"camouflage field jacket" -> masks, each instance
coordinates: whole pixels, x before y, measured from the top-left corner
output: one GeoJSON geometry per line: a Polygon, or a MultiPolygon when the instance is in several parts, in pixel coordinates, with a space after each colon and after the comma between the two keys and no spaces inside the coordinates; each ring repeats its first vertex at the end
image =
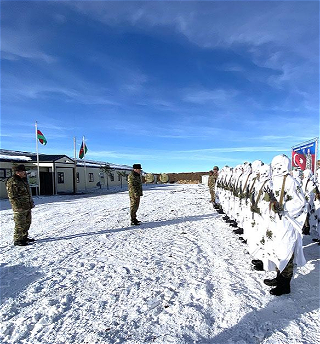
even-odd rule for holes
{"type": "Polygon", "coordinates": [[[29,210],[34,207],[34,204],[31,195],[29,185],[26,179],[21,179],[18,175],[14,175],[6,181],[6,186],[9,199],[12,206],[13,211],[20,211],[29,210]]]}
{"type": "Polygon", "coordinates": [[[128,181],[129,195],[134,197],[138,197],[143,195],[142,190],[142,185],[141,178],[140,174],[135,172],[136,171],[132,171],[129,175],[128,177],[128,181]]]}
{"type": "Polygon", "coordinates": [[[217,177],[218,176],[213,175],[209,175],[208,181],[208,185],[210,189],[214,189],[215,185],[216,185],[217,177]]]}

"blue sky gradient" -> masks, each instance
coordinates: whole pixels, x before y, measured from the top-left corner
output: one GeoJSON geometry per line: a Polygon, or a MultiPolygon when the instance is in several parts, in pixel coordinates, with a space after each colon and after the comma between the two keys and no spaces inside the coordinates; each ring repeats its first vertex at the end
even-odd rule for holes
{"type": "Polygon", "coordinates": [[[88,149],[87,159],[123,164],[141,163],[146,172],[176,172],[207,171],[215,165],[222,167],[260,159],[268,164],[275,155],[282,153],[290,155],[292,146],[319,136],[319,1],[130,1],[1,1],[1,148],[35,152],[35,120],[49,143],[40,147],[40,153],[73,155],[73,137],[77,137],[77,153],[84,135],[88,149]]]}

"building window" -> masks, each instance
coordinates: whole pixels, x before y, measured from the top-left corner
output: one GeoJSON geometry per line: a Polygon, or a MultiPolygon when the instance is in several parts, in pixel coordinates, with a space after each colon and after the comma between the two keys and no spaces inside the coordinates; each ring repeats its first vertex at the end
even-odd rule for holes
{"type": "Polygon", "coordinates": [[[60,184],[64,183],[64,172],[58,172],[58,183],[60,184]]]}
{"type": "Polygon", "coordinates": [[[112,173],[110,173],[110,180],[113,181],[114,181],[114,174],[112,173]]]}
{"type": "Polygon", "coordinates": [[[94,174],[93,173],[89,173],[89,182],[94,182],[94,174]]]}
{"type": "Polygon", "coordinates": [[[76,182],[79,183],[80,183],[80,179],[79,172],[77,172],[76,175],[76,182]]]}
{"type": "Polygon", "coordinates": [[[1,179],[6,178],[8,178],[12,176],[12,173],[11,169],[7,169],[1,168],[0,171],[0,177],[1,179]]]}

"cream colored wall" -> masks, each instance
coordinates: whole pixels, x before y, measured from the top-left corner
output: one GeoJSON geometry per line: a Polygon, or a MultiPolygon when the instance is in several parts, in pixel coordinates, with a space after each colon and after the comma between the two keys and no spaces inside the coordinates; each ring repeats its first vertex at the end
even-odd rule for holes
{"type": "Polygon", "coordinates": [[[79,192],[92,189],[97,188],[97,184],[100,180],[100,174],[99,176],[100,168],[92,167],[88,166],[85,168],[81,166],[77,166],[77,171],[79,174],[79,183],[77,183],[77,191],[79,192]],[[93,175],[93,181],[89,181],[89,174],[92,173],[93,175]],[[86,181],[85,178],[85,169],[86,171],[86,181]]]}
{"type": "MultiPolygon", "coordinates": [[[[100,181],[102,188],[107,188],[107,178],[108,180],[108,187],[116,187],[121,186],[121,180],[119,180],[117,171],[122,171],[120,170],[113,170],[112,172],[114,176],[114,181],[111,181],[111,178],[104,173],[101,173],[100,167],[86,166],[87,181],[85,186],[85,181],[84,176],[85,170],[83,166],[77,166],[77,172],[79,173],[80,181],[77,185],[77,192],[83,192],[91,189],[98,188],[97,183],[100,181]],[[93,182],[89,182],[89,173],[93,173],[93,182]]],[[[50,171],[55,170],[55,179],[54,183],[56,187],[56,193],[69,193],[73,192],[73,168],[72,164],[57,163],[53,165],[52,163],[40,163],[40,171],[50,171]],[[64,183],[58,183],[58,172],[64,172],[64,183]]],[[[0,198],[7,198],[7,193],[5,183],[6,179],[0,180],[0,198]]],[[[6,169],[12,169],[12,162],[1,162],[0,167],[6,169]]],[[[34,163],[25,163],[27,169],[36,171],[36,167],[34,163]]],[[[121,176],[123,189],[127,189],[127,182],[126,178],[121,176]]],[[[125,172],[129,174],[130,170],[125,172]]],[[[18,162],[14,163],[17,164],[18,162]]]]}
{"type": "MultiPolygon", "coordinates": [[[[122,186],[124,190],[127,186],[127,181],[126,177],[120,176],[120,180],[117,172],[122,170],[114,170],[110,172],[113,174],[115,180],[111,181],[111,177],[106,174],[104,174],[105,186],[106,188],[107,186],[107,184],[110,187],[116,187],[121,186],[121,180],[122,178],[122,186]],[[107,177],[108,179],[108,184],[107,183],[107,177]]],[[[129,172],[131,171],[126,171],[127,174],[131,173],[129,172]]]]}
{"type": "Polygon", "coordinates": [[[56,167],[56,189],[57,193],[73,192],[73,169],[71,168],[56,167]],[[60,172],[64,173],[64,183],[58,183],[58,173],[60,172]]]}
{"type": "MultiPolygon", "coordinates": [[[[105,173],[100,170],[100,168],[92,167],[86,167],[87,179],[87,184],[86,186],[87,190],[95,188],[98,188],[97,183],[100,181],[102,188],[106,188],[107,186],[112,187],[122,186],[121,185],[121,180],[119,180],[117,170],[113,170],[112,172],[114,176],[114,181],[111,181],[111,178],[105,173]],[[89,182],[89,173],[93,173],[94,177],[94,181],[93,182],[89,182]]],[[[84,172],[84,167],[80,166],[77,167],[77,172],[79,172],[80,181],[77,185],[77,191],[85,191],[84,172]]],[[[127,182],[126,178],[121,176],[122,180],[122,185],[124,189],[127,185],[127,182]]]]}
{"type": "MultiPolygon", "coordinates": [[[[6,188],[5,183],[8,178],[8,177],[4,178],[0,178],[0,198],[6,198],[8,197],[6,188]]],[[[14,163],[10,162],[1,162],[0,167],[2,169],[11,170],[11,175],[12,173],[12,169],[13,165],[15,165],[19,164],[19,161],[18,161],[14,163]]],[[[22,162],[26,167],[27,170],[37,172],[37,169],[35,165],[31,163],[26,163],[22,162]]]]}

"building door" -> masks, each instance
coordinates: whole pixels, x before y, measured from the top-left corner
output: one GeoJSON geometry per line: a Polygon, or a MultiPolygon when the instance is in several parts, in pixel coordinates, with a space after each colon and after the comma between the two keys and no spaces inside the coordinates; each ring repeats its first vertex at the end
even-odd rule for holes
{"type": "Polygon", "coordinates": [[[50,172],[40,172],[40,183],[41,195],[53,195],[53,184],[52,173],[50,172]]]}

